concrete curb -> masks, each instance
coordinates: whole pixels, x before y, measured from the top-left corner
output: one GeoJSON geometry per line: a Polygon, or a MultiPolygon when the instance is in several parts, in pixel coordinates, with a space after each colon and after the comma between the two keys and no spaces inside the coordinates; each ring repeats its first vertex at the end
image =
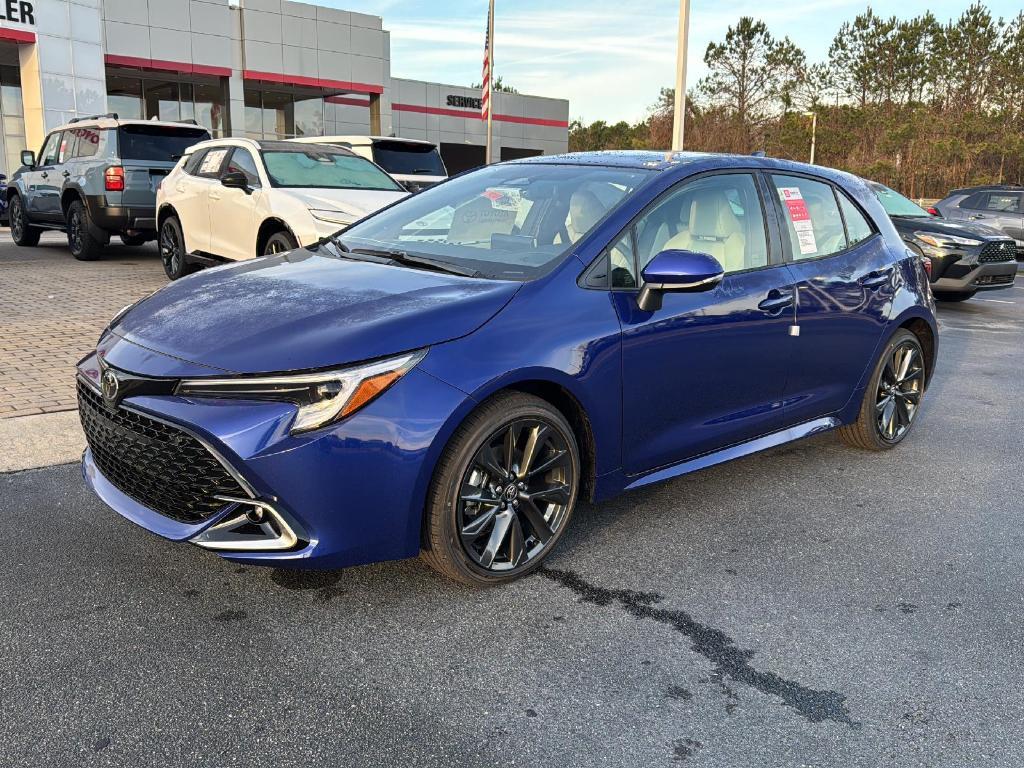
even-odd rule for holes
{"type": "Polygon", "coordinates": [[[77,461],[85,449],[86,443],[80,424],[77,410],[0,419],[0,473],[43,467],[77,461]]]}

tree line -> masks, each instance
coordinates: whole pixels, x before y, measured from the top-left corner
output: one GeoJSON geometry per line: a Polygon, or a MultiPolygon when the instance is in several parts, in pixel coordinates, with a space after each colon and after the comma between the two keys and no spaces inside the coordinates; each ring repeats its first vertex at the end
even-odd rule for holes
{"type": "MultiPolygon", "coordinates": [[[[816,162],[883,182],[913,197],[943,197],[951,188],[984,183],[1021,183],[1024,179],[1024,10],[1009,21],[994,17],[984,5],[975,2],[956,20],[943,25],[929,12],[909,20],[880,17],[870,9],[840,26],[824,62],[809,62],[804,52],[788,38],[775,38],[763,22],[745,16],[728,29],[723,41],[710,43],[703,55],[708,74],[687,94],[685,145],[687,150],[744,153],[762,150],[771,156],[808,161],[812,111],[818,116],[816,162]]],[[[571,123],[569,150],[624,148],[667,149],[671,144],[674,92],[664,88],[646,119],[636,123],[571,123]]]]}

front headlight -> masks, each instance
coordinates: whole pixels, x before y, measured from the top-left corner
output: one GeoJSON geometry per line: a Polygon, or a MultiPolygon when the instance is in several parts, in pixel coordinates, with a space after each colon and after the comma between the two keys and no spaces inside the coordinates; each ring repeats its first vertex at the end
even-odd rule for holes
{"type": "Polygon", "coordinates": [[[190,379],[181,381],[176,388],[176,394],[184,396],[284,401],[298,404],[298,410],[291,427],[292,434],[313,430],[351,415],[371,402],[418,364],[426,354],[426,349],[368,364],[339,370],[303,374],[246,378],[190,379]]]}
{"type": "Polygon", "coordinates": [[[974,246],[981,245],[982,241],[974,239],[948,235],[936,235],[925,232],[915,232],[914,237],[918,240],[928,245],[936,248],[940,248],[964,246],[974,246]]]}
{"type": "Polygon", "coordinates": [[[352,223],[356,219],[351,215],[342,211],[321,209],[309,209],[310,214],[315,218],[319,220],[342,226],[346,226],[352,223]]]}

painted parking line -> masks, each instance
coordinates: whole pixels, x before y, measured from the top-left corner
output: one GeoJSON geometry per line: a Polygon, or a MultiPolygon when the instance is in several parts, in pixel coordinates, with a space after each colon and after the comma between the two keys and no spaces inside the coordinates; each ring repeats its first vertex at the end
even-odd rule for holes
{"type": "Polygon", "coordinates": [[[1010,300],[992,299],[976,299],[976,301],[981,301],[993,303],[1010,304],[1015,304],[1016,302],[1010,300]]]}

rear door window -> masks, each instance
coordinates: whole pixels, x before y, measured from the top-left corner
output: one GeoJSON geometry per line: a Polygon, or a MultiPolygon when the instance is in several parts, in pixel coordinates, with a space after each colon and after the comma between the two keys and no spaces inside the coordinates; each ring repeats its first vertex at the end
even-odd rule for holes
{"type": "Polygon", "coordinates": [[[867,218],[853,202],[843,193],[839,191],[838,195],[843,216],[846,227],[849,245],[852,246],[872,236],[874,230],[867,218]]]}
{"type": "Polygon", "coordinates": [[[176,127],[140,124],[127,124],[120,127],[118,131],[120,158],[127,160],[175,162],[183,155],[188,147],[210,138],[209,132],[203,128],[176,127]]]}
{"type": "Polygon", "coordinates": [[[103,132],[99,129],[94,127],[84,127],[80,128],[71,129],[68,133],[75,137],[75,142],[72,157],[78,159],[87,159],[95,156],[98,154],[103,132]]]}
{"type": "Polygon", "coordinates": [[[1021,195],[1018,193],[994,192],[989,192],[981,209],[998,213],[1017,213],[1021,212],[1021,195]]]}
{"type": "Polygon", "coordinates": [[[771,179],[778,195],[785,225],[784,229],[789,239],[791,257],[797,261],[830,255],[845,250],[848,246],[842,217],[831,185],[803,177],[772,175],[771,179]]]}
{"type": "Polygon", "coordinates": [[[199,161],[195,171],[195,175],[206,178],[215,178],[219,176],[225,160],[232,147],[228,146],[224,147],[211,148],[204,153],[199,161]]]}

